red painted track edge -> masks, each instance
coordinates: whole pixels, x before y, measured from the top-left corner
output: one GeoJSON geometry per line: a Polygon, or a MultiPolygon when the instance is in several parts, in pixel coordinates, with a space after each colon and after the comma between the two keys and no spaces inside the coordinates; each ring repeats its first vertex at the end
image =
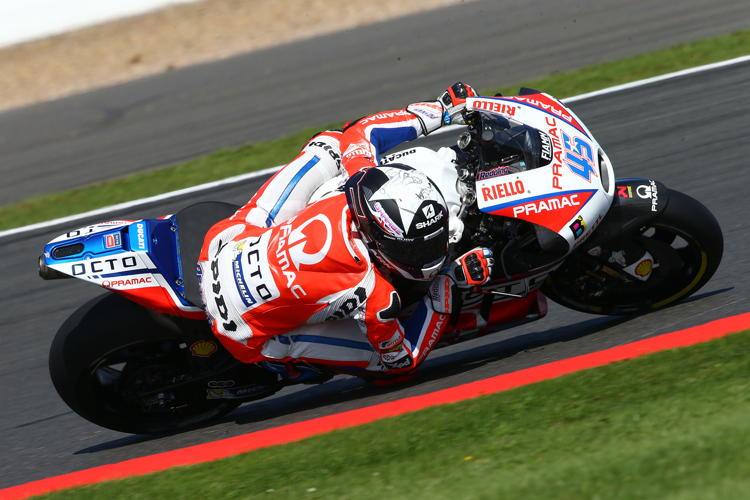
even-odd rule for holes
{"type": "Polygon", "coordinates": [[[18,500],[63,489],[160,471],[177,466],[191,465],[215,460],[262,448],[296,441],[315,435],[400,415],[433,406],[453,403],[557,377],[574,372],[669,349],[688,346],[722,337],[735,332],[750,328],[750,312],[675,332],[669,333],[597,352],[566,359],[422,395],[260,431],[212,442],[93,468],[36,481],[0,490],[0,500],[18,500]]]}

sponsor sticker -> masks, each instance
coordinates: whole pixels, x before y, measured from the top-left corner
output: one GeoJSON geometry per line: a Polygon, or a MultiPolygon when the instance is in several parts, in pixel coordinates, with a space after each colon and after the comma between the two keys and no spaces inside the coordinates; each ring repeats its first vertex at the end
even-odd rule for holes
{"type": "Polygon", "coordinates": [[[434,204],[431,204],[423,208],[423,212],[427,220],[416,224],[416,229],[422,229],[430,226],[434,224],[442,219],[444,215],[442,211],[436,214],[436,212],[434,204]]]}
{"type": "Polygon", "coordinates": [[[597,246],[592,248],[586,253],[594,257],[598,257],[601,255],[602,251],[602,250],[601,246],[597,246]]]}
{"type": "Polygon", "coordinates": [[[437,106],[433,104],[425,103],[417,103],[410,105],[407,109],[411,112],[420,115],[432,120],[440,119],[443,112],[442,106],[437,106]]]}
{"type": "Polygon", "coordinates": [[[538,214],[543,212],[552,211],[569,207],[580,206],[579,194],[572,194],[565,196],[558,196],[531,202],[513,207],[513,214],[516,218],[520,215],[538,214]]]}
{"type": "Polygon", "coordinates": [[[227,388],[232,387],[236,384],[234,380],[225,380],[223,381],[209,381],[208,383],[208,387],[213,388],[227,388]]]}
{"type": "Polygon", "coordinates": [[[621,198],[633,198],[633,195],[632,186],[617,186],[617,196],[621,198]]]}
{"type": "Polygon", "coordinates": [[[249,287],[245,279],[243,268],[241,260],[243,255],[242,251],[245,244],[245,240],[235,245],[234,252],[234,256],[232,262],[232,271],[235,284],[240,298],[245,305],[245,306],[249,308],[257,302],[249,290],[249,287]]]}
{"type": "Polygon", "coordinates": [[[525,193],[525,188],[523,183],[520,179],[514,182],[512,181],[492,184],[491,186],[485,186],[481,187],[481,194],[485,202],[498,200],[506,197],[519,195],[525,193]]]}
{"type": "Polygon", "coordinates": [[[515,116],[516,107],[500,100],[474,100],[472,103],[472,108],[479,110],[479,109],[499,113],[510,116],[515,116]]]}
{"type": "Polygon", "coordinates": [[[547,194],[536,197],[529,197],[483,208],[483,211],[496,215],[525,220],[532,223],[541,225],[557,233],[570,224],[570,220],[574,218],[595,194],[596,190],[581,190],[547,194]]]}
{"type": "Polygon", "coordinates": [[[190,350],[193,356],[200,357],[208,357],[219,349],[213,341],[206,340],[202,340],[195,343],[191,345],[190,350]]]}
{"type": "Polygon", "coordinates": [[[546,117],[545,121],[548,127],[548,138],[552,144],[554,153],[552,187],[556,189],[562,190],[563,188],[561,184],[562,174],[562,165],[563,161],[561,152],[562,148],[562,143],[560,137],[560,133],[558,129],[557,121],[551,117],[546,117]]]}
{"type": "Polygon", "coordinates": [[[642,277],[647,277],[652,272],[653,264],[652,260],[646,259],[637,265],[635,269],[635,275],[642,277]]]}
{"type": "Polygon", "coordinates": [[[129,239],[131,250],[136,251],[144,251],[148,250],[148,235],[147,224],[144,220],[131,225],[129,229],[129,239]]]}
{"type": "Polygon", "coordinates": [[[564,105],[553,99],[542,94],[535,94],[528,96],[519,96],[509,97],[508,99],[522,103],[529,106],[534,107],[543,111],[566,122],[577,129],[583,134],[588,135],[579,122],[568,112],[564,105]]]}
{"type": "Polygon", "coordinates": [[[579,215],[569,227],[573,234],[575,239],[577,239],[585,233],[586,229],[586,225],[582,216],[579,215]]]}
{"type": "Polygon", "coordinates": [[[324,320],[327,322],[332,321],[336,321],[351,317],[354,312],[367,300],[367,292],[365,288],[360,286],[356,288],[353,292],[350,291],[343,297],[346,298],[338,307],[335,311],[324,320]]]}
{"type": "Polygon", "coordinates": [[[658,189],[654,180],[649,180],[650,185],[641,185],[637,186],[636,191],[637,195],[642,199],[651,199],[651,211],[655,212],[657,211],[658,195],[658,189]]]}
{"type": "Polygon", "coordinates": [[[385,165],[391,163],[404,157],[412,154],[416,153],[416,149],[411,149],[409,150],[395,153],[387,156],[381,159],[381,165],[385,165]]]}
{"type": "Polygon", "coordinates": [[[74,276],[108,274],[112,274],[127,271],[133,271],[139,269],[146,269],[145,265],[137,259],[135,255],[130,255],[124,254],[120,256],[106,257],[95,259],[88,259],[71,264],[71,273],[74,276]]]}
{"type": "Polygon", "coordinates": [[[153,286],[157,286],[151,275],[146,275],[142,276],[132,276],[115,279],[111,279],[102,281],[101,286],[105,288],[120,289],[133,289],[153,286]]]}
{"type": "Polygon", "coordinates": [[[623,269],[627,273],[640,281],[644,281],[648,280],[654,268],[653,263],[653,259],[650,253],[646,252],[644,256],[636,262],[629,266],[623,269]]]}
{"type": "Polygon", "coordinates": [[[624,268],[627,264],[624,250],[619,251],[614,251],[611,256],[608,260],[609,263],[615,263],[624,268]]]}
{"type": "Polygon", "coordinates": [[[585,241],[593,231],[594,231],[601,221],[603,217],[602,215],[599,215],[597,219],[590,226],[586,232],[581,239],[574,244],[573,248],[577,247],[585,241]]]}
{"type": "Polygon", "coordinates": [[[121,247],[121,236],[119,232],[114,234],[109,234],[104,236],[104,248],[109,249],[118,247],[121,247]]]}
{"type": "Polygon", "coordinates": [[[545,166],[552,162],[553,156],[552,142],[549,136],[543,132],[538,131],[541,143],[541,152],[540,154],[541,166],[545,166]]]}
{"type": "Polygon", "coordinates": [[[411,113],[405,110],[399,110],[397,111],[392,111],[379,113],[365,118],[359,121],[359,125],[364,125],[372,121],[376,121],[381,120],[390,119],[398,117],[411,116],[411,113]]]}
{"type": "Polygon", "coordinates": [[[268,386],[257,384],[256,385],[226,388],[211,388],[207,389],[207,399],[239,399],[267,389],[268,386]]]}
{"type": "Polygon", "coordinates": [[[484,180],[500,176],[508,175],[509,171],[509,166],[501,166],[487,171],[483,171],[479,172],[477,176],[477,180],[484,180]]]}
{"type": "Polygon", "coordinates": [[[370,145],[367,141],[363,141],[358,143],[353,143],[349,145],[343,154],[343,157],[349,159],[355,157],[371,157],[370,145]]]}

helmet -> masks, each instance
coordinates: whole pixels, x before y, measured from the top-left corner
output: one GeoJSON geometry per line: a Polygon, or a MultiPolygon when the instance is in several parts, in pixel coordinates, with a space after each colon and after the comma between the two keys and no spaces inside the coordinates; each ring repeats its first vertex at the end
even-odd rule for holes
{"type": "Polygon", "coordinates": [[[439,272],[447,258],[449,215],[446,203],[437,186],[422,172],[402,164],[368,168],[354,174],[345,184],[345,192],[352,217],[361,237],[377,260],[389,270],[411,280],[430,280],[439,272]]]}
{"type": "Polygon", "coordinates": [[[531,170],[547,165],[552,161],[552,142],[548,135],[538,129],[516,122],[511,122],[506,118],[488,113],[480,113],[481,119],[481,130],[477,131],[477,138],[481,151],[482,158],[487,167],[492,169],[506,167],[509,174],[531,170]]]}

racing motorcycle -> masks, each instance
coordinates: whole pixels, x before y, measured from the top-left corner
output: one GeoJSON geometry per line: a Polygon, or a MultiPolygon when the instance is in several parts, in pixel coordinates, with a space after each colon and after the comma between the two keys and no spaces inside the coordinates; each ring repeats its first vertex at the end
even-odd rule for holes
{"type": "MultiPolygon", "coordinates": [[[[490,282],[463,293],[461,308],[447,319],[451,324],[435,349],[545,317],[548,299],[578,311],[608,315],[642,313],[671,305],[698,291],[716,271],[723,253],[723,236],[717,220],[701,203],[652,179],[615,179],[610,161],[589,130],[568,107],[545,93],[523,88],[518,96],[468,98],[464,118],[467,126],[451,149],[448,168],[435,169],[434,151],[418,147],[382,158],[381,163],[395,162],[407,155],[426,158],[424,171],[439,185],[453,214],[463,225],[462,237],[450,245],[455,256],[479,245],[492,248],[496,260],[490,282]]],[[[377,381],[383,372],[304,362],[282,369],[272,363],[246,365],[234,359],[212,334],[203,309],[196,266],[204,236],[213,224],[232,215],[238,207],[220,201],[192,205],[174,214],[152,219],[103,222],[65,233],[47,244],[38,263],[42,279],[79,278],[111,291],[84,304],[63,323],[52,343],[49,360],[50,374],[57,392],[71,409],[95,424],[126,433],[153,433],[173,430],[225,415],[245,402],[269,396],[291,383],[321,383],[340,373],[377,381]]],[[[320,324],[312,334],[330,339],[363,339],[351,320],[320,324]]],[[[402,295],[403,314],[427,293],[425,285],[405,281],[394,284],[402,295]]]]}

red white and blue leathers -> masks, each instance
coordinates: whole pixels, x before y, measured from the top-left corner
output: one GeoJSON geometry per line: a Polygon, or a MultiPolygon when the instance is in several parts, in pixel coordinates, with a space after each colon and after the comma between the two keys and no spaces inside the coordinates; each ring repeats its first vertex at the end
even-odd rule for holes
{"type": "MultiPolygon", "coordinates": [[[[330,131],[314,137],[297,157],[268,181],[249,202],[231,217],[215,225],[206,236],[199,261],[202,271],[202,294],[214,333],[236,358],[248,363],[272,360],[286,361],[298,359],[384,371],[381,360],[390,364],[408,355],[415,362],[404,369],[413,369],[424,360],[447,326],[447,315],[436,310],[430,297],[423,299],[409,318],[400,318],[401,301],[387,274],[372,261],[353,224],[344,194],[338,191],[310,204],[310,197],[326,182],[378,164],[380,152],[433,131],[443,124],[443,107],[438,103],[416,103],[403,110],[380,113],[349,124],[342,133],[330,131]],[[350,319],[330,328],[324,323],[350,319]]],[[[451,290],[446,287],[433,293],[444,303],[451,290]]],[[[441,287],[444,282],[437,280],[432,288],[441,287]]]]}

